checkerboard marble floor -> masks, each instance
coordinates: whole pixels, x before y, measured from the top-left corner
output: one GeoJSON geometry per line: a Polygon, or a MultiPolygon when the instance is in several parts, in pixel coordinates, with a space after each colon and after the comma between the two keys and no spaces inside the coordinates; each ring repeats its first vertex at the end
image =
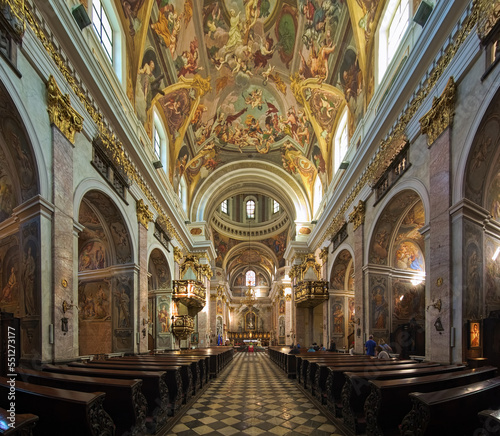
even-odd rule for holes
{"type": "Polygon", "coordinates": [[[288,379],[284,373],[271,362],[267,353],[236,353],[233,362],[217,379],[213,380],[208,388],[177,423],[167,434],[180,436],[205,435],[325,435],[342,435],[328,419],[322,415],[296,385],[295,380],[288,379]]]}

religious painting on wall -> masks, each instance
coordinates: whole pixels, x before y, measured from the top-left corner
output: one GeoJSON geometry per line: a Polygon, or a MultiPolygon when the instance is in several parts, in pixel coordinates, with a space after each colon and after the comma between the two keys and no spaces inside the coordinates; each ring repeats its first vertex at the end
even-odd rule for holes
{"type": "Polygon", "coordinates": [[[158,325],[158,329],[159,333],[169,333],[170,331],[171,314],[170,313],[170,303],[169,298],[161,296],[158,297],[157,306],[158,310],[157,313],[158,325]]]}
{"type": "Polygon", "coordinates": [[[372,319],[371,325],[373,330],[380,330],[387,331],[388,327],[389,307],[389,303],[387,297],[387,278],[380,276],[372,276],[370,280],[370,297],[371,321],[372,319]]]}
{"type": "Polygon", "coordinates": [[[111,321],[110,294],[109,285],[108,281],[102,281],[100,282],[94,282],[88,283],[79,287],[79,315],[81,320],[90,321],[90,320],[99,321],[111,321]]]}
{"type": "Polygon", "coordinates": [[[222,315],[223,313],[222,301],[223,300],[219,299],[217,301],[217,314],[222,315]]]}
{"type": "Polygon", "coordinates": [[[343,336],[345,331],[344,322],[345,319],[344,314],[344,310],[343,297],[334,297],[332,300],[332,308],[333,330],[333,336],[343,336]]]}
{"type": "Polygon", "coordinates": [[[279,319],[279,335],[278,344],[281,345],[285,345],[285,318],[284,316],[280,316],[279,319]]]}
{"type": "Polygon", "coordinates": [[[256,315],[254,312],[250,311],[245,316],[245,330],[248,331],[252,331],[256,330],[256,315]]]}
{"type": "Polygon", "coordinates": [[[281,299],[280,298],[279,307],[279,312],[280,314],[284,314],[285,312],[285,300],[281,299]]]}
{"type": "Polygon", "coordinates": [[[481,324],[481,320],[469,320],[467,324],[468,338],[468,348],[472,350],[475,349],[479,349],[482,347],[481,324]]]}

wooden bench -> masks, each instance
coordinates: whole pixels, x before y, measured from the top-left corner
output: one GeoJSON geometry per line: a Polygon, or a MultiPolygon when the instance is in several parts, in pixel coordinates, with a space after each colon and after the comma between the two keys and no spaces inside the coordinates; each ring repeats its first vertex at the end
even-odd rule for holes
{"type": "Polygon", "coordinates": [[[448,374],[444,377],[440,375],[430,375],[404,379],[382,380],[369,380],[370,393],[365,402],[364,412],[367,426],[366,431],[368,435],[399,435],[398,427],[404,417],[411,410],[411,402],[409,394],[416,391],[423,392],[431,392],[468,384],[494,377],[497,369],[491,366],[477,369],[465,369],[452,374],[448,374]]]}
{"type": "Polygon", "coordinates": [[[348,366],[328,366],[328,374],[326,384],[325,392],[327,408],[337,417],[342,417],[342,405],[341,394],[343,386],[345,382],[345,373],[352,371],[364,371],[362,372],[375,371],[380,372],[387,371],[391,371],[395,369],[410,369],[421,366],[423,364],[412,361],[399,361],[389,362],[372,359],[369,363],[363,364],[352,364],[348,366]]]}
{"type": "Polygon", "coordinates": [[[181,386],[181,391],[177,393],[181,395],[183,405],[191,399],[193,392],[193,381],[191,368],[191,364],[167,365],[156,365],[142,364],[130,362],[106,361],[99,361],[97,362],[91,362],[83,364],[81,363],[68,363],[68,366],[73,367],[82,367],[117,370],[124,371],[130,370],[149,371],[166,371],[173,366],[175,368],[180,368],[180,373],[182,381],[181,386]]]}
{"type": "Polygon", "coordinates": [[[14,421],[10,421],[10,414],[7,409],[0,408],[0,435],[5,436],[32,436],[34,427],[39,418],[35,415],[31,414],[23,414],[15,412],[14,421]],[[12,428],[9,424],[13,424],[12,428]]]}
{"type": "Polygon", "coordinates": [[[481,423],[482,423],[483,433],[480,433],[480,436],[500,436],[500,409],[495,410],[484,410],[479,412],[478,416],[481,423]]]}
{"type": "Polygon", "coordinates": [[[28,383],[83,392],[91,392],[100,391],[106,394],[103,405],[105,411],[109,413],[116,426],[116,435],[142,435],[146,430],[147,401],[141,390],[142,380],[138,379],[132,380],[124,380],[53,373],[20,368],[16,368],[18,379],[28,383]]]}
{"type": "MultiPolygon", "coordinates": [[[[33,413],[39,417],[36,427],[35,435],[65,435],[70,434],[74,436],[113,436],[115,432],[115,426],[112,419],[103,408],[103,402],[106,395],[102,392],[88,393],[35,385],[16,380],[15,386],[16,404],[16,413],[33,413]]],[[[0,401],[5,402],[10,388],[6,378],[0,376],[0,401]]],[[[5,403],[0,405],[4,407],[5,403]]]]}
{"type": "Polygon", "coordinates": [[[376,372],[348,372],[344,373],[345,379],[341,395],[342,403],[342,415],[344,420],[344,424],[355,434],[364,433],[366,429],[366,424],[364,406],[366,400],[371,390],[370,380],[391,380],[398,379],[413,378],[437,374],[441,375],[446,374],[444,377],[448,377],[450,373],[463,370],[467,367],[463,364],[449,365],[440,365],[436,363],[432,365],[421,363],[420,366],[409,369],[397,369],[392,371],[376,372]]]}
{"type": "Polygon", "coordinates": [[[477,415],[482,410],[500,407],[500,376],[475,383],[449,389],[425,393],[417,392],[409,394],[413,404],[412,410],[403,418],[400,428],[401,436],[420,435],[471,435],[476,430],[482,428],[477,415]]]}
{"type": "MultiPolygon", "coordinates": [[[[47,364],[42,367],[44,371],[57,373],[95,377],[103,378],[122,379],[139,379],[143,381],[142,388],[142,392],[147,401],[148,407],[146,422],[147,430],[155,434],[166,423],[168,415],[174,414],[181,406],[183,400],[176,399],[169,396],[170,391],[167,385],[167,371],[142,371],[138,370],[128,371],[116,371],[112,369],[103,369],[86,367],[83,363],[81,367],[70,367],[66,365],[51,365],[47,364]]],[[[179,383],[182,383],[180,379],[180,371],[179,374],[179,383]]]]}

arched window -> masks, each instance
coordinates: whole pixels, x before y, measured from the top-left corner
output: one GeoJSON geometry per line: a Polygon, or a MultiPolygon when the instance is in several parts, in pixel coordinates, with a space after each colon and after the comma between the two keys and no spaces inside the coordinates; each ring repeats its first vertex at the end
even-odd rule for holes
{"type": "Polygon", "coordinates": [[[273,213],[278,213],[280,209],[280,207],[279,203],[275,200],[273,200],[273,213]]]}
{"type": "Polygon", "coordinates": [[[315,215],[318,210],[319,207],[323,196],[323,190],[322,183],[319,176],[316,176],[316,180],[314,185],[313,202],[313,215],[315,215]]]}
{"type": "Polygon", "coordinates": [[[111,64],[116,74],[119,81],[123,82],[124,73],[123,72],[124,64],[121,60],[126,58],[122,50],[124,46],[122,43],[122,33],[115,9],[111,0],[92,0],[92,20],[93,28],[105,56],[111,64]]]}
{"type": "Polygon", "coordinates": [[[409,0],[390,0],[387,5],[382,18],[378,36],[378,84],[381,81],[398,48],[409,25],[410,13],[410,4],[409,0]]]}
{"type": "Polygon", "coordinates": [[[154,153],[157,159],[161,162],[163,169],[167,174],[168,170],[168,155],[167,138],[163,124],[155,108],[153,115],[153,147],[154,153]]]}
{"type": "Polygon", "coordinates": [[[187,213],[187,186],[184,175],[180,180],[178,191],[178,195],[181,202],[183,208],[186,213],[187,213]]]}
{"type": "Polygon", "coordinates": [[[246,213],[247,219],[254,219],[255,217],[255,201],[253,200],[248,200],[246,203],[246,213]]]}
{"type": "Polygon", "coordinates": [[[246,286],[255,286],[255,272],[252,270],[248,270],[246,273],[245,277],[246,281],[246,286]]]}
{"type": "Polygon", "coordinates": [[[228,201],[227,199],[225,200],[221,203],[221,212],[226,213],[224,214],[228,214],[228,201]]]}
{"type": "Polygon", "coordinates": [[[334,143],[333,164],[333,168],[337,171],[347,151],[349,143],[348,138],[348,112],[346,107],[343,112],[340,119],[335,135],[334,143]]]}

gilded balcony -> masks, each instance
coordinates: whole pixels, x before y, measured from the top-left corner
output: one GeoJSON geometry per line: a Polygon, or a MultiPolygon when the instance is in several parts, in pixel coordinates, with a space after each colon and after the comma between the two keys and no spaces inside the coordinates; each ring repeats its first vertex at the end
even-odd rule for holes
{"type": "Polygon", "coordinates": [[[295,301],[297,307],[315,307],[324,302],[328,300],[329,296],[328,289],[328,282],[324,281],[302,281],[297,284],[295,291],[295,301]]]}
{"type": "Polygon", "coordinates": [[[184,340],[188,338],[194,331],[194,317],[187,315],[182,315],[174,318],[172,325],[172,331],[176,338],[184,340]]]}
{"type": "Polygon", "coordinates": [[[197,313],[205,306],[206,300],[206,289],[201,281],[189,280],[173,280],[173,287],[172,298],[176,301],[181,303],[188,308],[190,315],[193,315],[197,313]]]}

